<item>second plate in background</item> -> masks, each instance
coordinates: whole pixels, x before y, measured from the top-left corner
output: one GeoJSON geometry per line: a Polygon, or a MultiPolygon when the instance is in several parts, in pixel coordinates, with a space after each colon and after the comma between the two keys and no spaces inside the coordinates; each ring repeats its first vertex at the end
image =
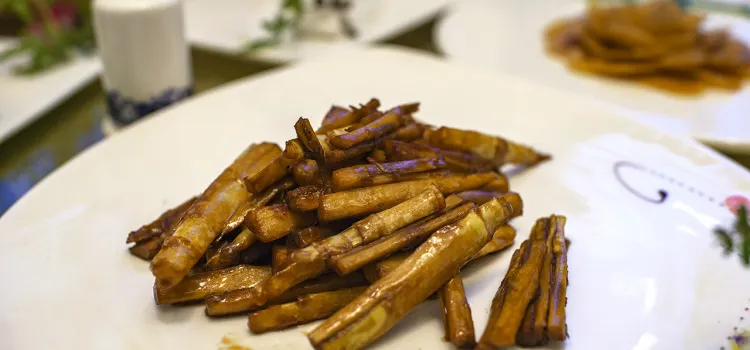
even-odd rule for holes
{"type": "MultiPolygon", "coordinates": [[[[646,87],[573,72],[566,68],[565,63],[545,54],[542,35],[545,27],[555,19],[582,14],[584,10],[584,3],[575,1],[548,2],[543,0],[508,1],[479,0],[468,2],[460,2],[449,8],[435,30],[435,43],[448,59],[522,76],[558,88],[597,99],[610,104],[615,108],[623,109],[638,121],[670,133],[681,135],[691,135],[702,142],[726,152],[737,154],[750,154],[750,120],[746,113],[750,108],[750,86],[735,93],[719,91],[710,91],[698,97],[682,97],[646,87]]],[[[709,14],[706,21],[707,27],[728,27],[734,35],[750,43],[750,21],[725,15],[709,14]]]]}
{"type": "MultiPolygon", "coordinates": [[[[397,35],[428,20],[451,1],[449,0],[352,0],[352,9],[349,17],[358,34],[356,40],[316,40],[308,39],[283,44],[278,47],[263,50],[252,57],[256,59],[278,63],[314,58],[327,54],[353,48],[397,35]]],[[[232,54],[241,53],[247,41],[264,37],[265,33],[262,28],[263,21],[273,18],[278,10],[280,2],[276,0],[185,0],[186,32],[191,44],[205,49],[232,54]]]]}

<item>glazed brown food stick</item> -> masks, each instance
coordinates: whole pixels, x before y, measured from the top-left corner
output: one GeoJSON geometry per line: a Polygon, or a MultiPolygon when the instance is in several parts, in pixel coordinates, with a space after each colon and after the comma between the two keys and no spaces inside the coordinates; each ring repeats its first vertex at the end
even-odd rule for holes
{"type": "Polygon", "coordinates": [[[492,238],[472,259],[477,259],[482,257],[499,251],[511,246],[513,244],[516,234],[516,230],[512,226],[508,225],[503,225],[498,228],[493,234],[492,238]]]}
{"type": "Polygon", "coordinates": [[[443,157],[449,169],[462,172],[472,172],[489,171],[497,168],[490,161],[468,153],[447,150],[441,149],[427,145],[411,142],[404,142],[393,139],[384,142],[384,149],[388,159],[392,161],[401,160],[407,160],[420,158],[437,157],[443,157]]]}
{"type": "Polygon", "coordinates": [[[368,123],[356,129],[344,134],[339,135],[330,139],[330,143],[335,147],[341,149],[349,149],[359,144],[377,139],[401,127],[402,125],[402,118],[396,112],[389,112],[368,123]]]}
{"type": "Polygon", "coordinates": [[[288,247],[281,245],[272,245],[272,271],[275,273],[282,269],[285,266],[290,250],[288,247]]]}
{"type": "Polygon", "coordinates": [[[547,336],[552,340],[563,341],[568,337],[565,308],[567,303],[568,268],[567,261],[567,249],[568,243],[566,239],[564,227],[567,219],[563,216],[554,216],[553,223],[555,230],[555,235],[552,244],[553,256],[551,270],[550,301],[549,306],[549,314],[547,320],[547,336]]]}
{"type": "MultiPolygon", "coordinates": [[[[430,234],[440,227],[450,224],[462,218],[475,206],[471,203],[463,203],[460,197],[455,194],[446,198],[446,208],[444,212],[429,217],[401,229],[388,236],[340,255],[332,257],[329,261],[329,266],[338,273],[343,275],[359,269],[398,251],[422,242],[430,234]]],[[[515,236],[515,230],[511,227],[506,225],[497,229],[492,238],[480,251],[481,256],[506,248],[512,244],[515,236]]],[[[523,206],[520,196],[514,193],[510,193],[491,198],[503,197],[513,205],[514,211],[512,215],[514,217],[521,215],[523,206]]],[[[483,204],[491,199],[487,199],[476,204],[483,204]]]]}
{"type": "Polygon", "coordinates": [[[166,211],[154,221],[148,224],[143,226],[137,230],[129,233],[126,243],[136,243],[128,250],[134,255],[145,260],[150,260],[158,253],[165,239],[173,234],[174,230],[187,210],[198,197],[193,197],[174,208],[166,211]]]}
{"type": "Polygon", "coordinates": [[[542,262],[539,279],[539,286],[536,297],[532,301],[527,308],[524,318],[516,336],[516,344],[523,346],[539,346],[547,343],[547,338],[545,332],[547,326],[547,322],[550,299],[551,275],[551,269],[553,254],[552,243],[556,234],[556,218],[553,214],[549,219],[544,220],[545,224],[540,226],[531,233],[530,239],[544,242],[546,252],[542,262]]]}
{"type": "Polygon", "coordinates": [[[247,249],[256,242],[256,237],[254,233],[245,227],[241,231],[232,241],[224,245],[220,246],[217,252],[209,257],[207,257],[206,266],[207,270],[213,270],[225,268],[235,263],[239,258],[241,253],[247,249]]]}
{"type": "Polygon", "coordinates": [[[351,110],[344,107],[333,105],[325,115],[321,123],[321,126],[318,130],[319,133],[323,133],[331,129],[335,129],[347,125],[352,124],[348,122],[350,121],[343,119],[346,117],[350,117],[351,110]],[[338,126],[337,124],[346,123],[346,124],[338,126]]]}
{"type": "Polygon", "coordinates": [[[365,266],[362,270],[370,283],[372,283],[385,276],[394,270],[412,254],[412,251],[401,251],[390,256],[376,263],[365,266]]]}
{"type": "MultiPolygon", "coordinates": [[[[475,254],[469,262],[476,260],[482,257],[502,250],[512,245],[516,232],[510,225],[501,225],[494,233],[491,240],[483,246],[481,250],[475,254]]],[[[368,278],[371,282],[385,276],[399,266],[411,253],[411,251],[403,251],[394,254],[376,263],[365,266],[363,270],[368,278]]]]}
{"type": "Polygon", "coordinates": [[[318,131],[318,133],[324,133],[331,130],[337,129],[358,123],[363,117],[377,110],[380,106],[380,100],[373,98],[366,103],[358,108],[352,108],[344,114],[341,113],[341,107],[336,111],[332,108],[323,119],[321,127],[318,131]]]}
{"type": "Polygon", "coordinates": [[[417,140],[421,138],[423,134],[424,130],[424,125],[417,123],[412,123],[398,129],[391,139],[408,142],[417,140]]]}
{"type": "Polygon", "coordinates": [[[446,166],[445,161],[440,157],[434,158],[422,158],[411,160],[387,163],[357,165],[336,170],[332,173],[333,190],[337,192],[362,187],[375,185],[397,181],[400,175],[423,172],[445,168],[446,166]]]}
{"type": "Polygon", "coordinates": [[[287,242],[292,246],[296,248],[304,248],[316,242],[331,236],[338,232],[329,227],[315,226],[310,227],[295,231],[291,233],[287,236],[287,242]]]}
{"type": "Polygon", "coordinates": [[[276,144],[264,143],[249,148],[244,152],[226,169],[216,178],[186,212],[172,236],[166,239],[162,248],[151,262],[151,269],[158,283],[163,287],[167,288],[175,285],[181,281],[204,254],[209,245],[223,229],[230,217],[242,204],[250,199],[251,195],[245,188],[241,181],[244,176],[257,170],[257,160],[262,158],[269,154],[276,154],[280,152],[280,148],[276,144]]]}
{"type": "Polygon", "coordinates": [[[438,292],[443,319],[445,334],[445,339],[460,348],[473,347],[476,342],[473,321],[469,304],[465,294],[464,287],[460,275],[456,274],[449,282],[442,286],[438,292]]]}
{"type": "Polygon", "coordinates": [[[127,238],[126,243],[137,243],[149,240],[173,229],[179,222],[184,214],[198,197],[193,197],[166,211],[151,223],[144,225],[138,229],[129,233],[127,238]]]}
{"type": "Polygon", "coordinates": [[[326,260],[333,255],[341,254],[364,244],[371,242],[415,221],[440,210],[445,206],[444,199],[436,187],[432,186],[420,194],[391,208],[369,216],[357,222],[342,232],[315,243],[305,248],[299,249],[290,254],[283,268],[261,284],[250,288],[242,300],[236,300],[233,308],[248,310],[256,308],[263,305],[268,301],[280,295],[294,286],[304,281],[318,276],[326,271],[326,260]]]}
{"type": "Polygon", "coordinates": [[[476,189],[498,178],[497,173],[481,173],[479,174],[457,175],[438,178],[395,183],[369,187],[327,194],[322,197],[318,211],[318,217],[323,221],[330,221],[372,213],[385,209],[414,196],[428,188],[434,185],[445,195],[468,190],[476,189]]]}
{"type": "Polygon", "coordinates": [[[398,251],[409,245],[413,245],[424,240],[434,231],[444,226],[457,221],[464,217],[474,207],[473,203],[466,203],[459,205],[461,203],[449,203],[446,199],[446,209],[451,208],[437,217],[432,217],[428,219],[424,219],[398,230],[391,235],[382,238],[369,244],[352,250],[346,253],[332,257],[329,262],[329,266],[339,274],[344,275],[348,274],[398,251]]]}
{"type": "Polygon", "coordinates": [[[509,191],[509,183],[507,177],[503,174],[499,172],[498,178],[492,181],[485,185],[482,189],[485,190],[493,191],[497,192],[504,193],[509,191]]]}
{"type": "Polygon", "coordinates": [[[270,331],[284,329],[326,318],[343,307],[364,291],[367,287],[357,287],[351,288],[300,296],[294,302],[273,306],[251,313],[248,318],[248,325],[251,331],[256,334],[264,333],[270,331]]]}
{"type": "Polygon", "coordinates": [[[319,207],[320,199],[324,191],[324,187],[317,185],[310,185],[308,186],[303,186],[287,192],[287,201],[289,209],[295,212],[301,212],[314,211],[319,207]]]}
{"type": "Polygon", "coordinates": [[[265,158],[261,160],[261,166],[255,168],[253,172],[248,172],[243,178],[244,184],[248,191],[255,194],[261,192],[287,175],[289,170],[289,166],[293,164],[295,160],[287,158],[279,148],[279,152],[274,152],[273,157],[265,158]]]}
{"type": "Polygon", "coordinates": [[[243,223],[248,212],[255,208],[267,205],[267,204],[281,193],[295,186],[293,179],[285,178],[273,185],[261,194],[253,196],[250,201],[241,205],[228,221],[222,233],[222,235],[234,230],[243,223]]]}
{"type": "Polygon", "coordinates": [[[248,288],[268,278],[271,274],[271,269],[266,266],[259,266],[240,265],[224,269],[206,272],[195,273],[185,278],[178,284],[170,288],[164,288],[158,285],[154,284],[154,298],[157,305],[179,303],[194,301],[199,301],[210,295],[220,294],[230,291],[244,288],[248,288]]]}
{"type": "Polygon", "coordinates": [[[316,161],[311,159],[305,159],[300,161],[293,166],[291,170],[293,176],[295,181],[301,186],[318,185],[322,185],[322,180],[319,167],[316,161]]]}
{"type": "MultiPolygon", "coordinates": [[[[304,282],[285,292],[279,296],[269,301],[266,305],[276,305],[291,302],[300,296],[362,286],[366,285],[367,281],[361,273],[354,273],[347,276],[339,276],[335,274],[327,274],[315,279],[304,282]]],[[[206,314],[210,316],[224,316],[258,309],[260,307],[247,308],[245,302],[247,296],[251,289],[246,288],[242,289],[231,290],[220,294],[216,294],[206,297],[206,314]]]]}
{"type": "Polygon", "coordinates": [[[372,284],[365,292],[325,321],[307,335],[311,343],[316,349],[362,349],[383,335],[416,306],[436,291],[459,271],[461,267],[473,257],[490,238],[490,233],[509,219],[514,210],[509,201],[499,198],[479,206],[456,224],[447,226],[437,231],[394,271],[372,284]]]}
{"type": "Polygon", "coordinates": [[[295,129],[299,141],[295,142],[291,142],[287,144],[289,151],[287,157],[300,155],[305,153],[304,148],[308,151],[317,162],[321,166],[325,165],[330,166],[343,163],[347,161],[364,157],[368,153],[381,143],[383,139],[390,137],[393,133],[378,139],[361,143],[347,149],[340,149],[331,145],[327,134],[316,134],[308,120],[304,118],[300,118],[295,125],[295,129]],[[298,146],[305,146],[301,151],[298,146]]]}
{"type": "Polygon", "coordinates": [[[549,155],[539,153],[529,147],[517,144],[499,137],[492,136],[474,131],[469,131],[446,127],[441,127],[435,130],[426,129],[424,137],[430,144],[440,148],[470,153],[491,161],[496,165],[509,164],[507,163],[529,166],[534,165],[542,161],[549,159],[549,155]]]}
{"type": "Polygon", "coordinates": [[[494,198],[499,197],[506,193],[507,191],[504,192],[488,190],[472,190],[460,192],[454,195],[464,200],[472,202],[476,204],[482,204],[494,198]]]}
{"type": "Polygon", "coordinates": [[[261,242],[269,242],[278,239],[295,230],[304,228],[313,225],[317,219],[314,213],[292,212],[287,204],[278,204],[255,209],[249,212],[245,220],[245,224],[257,237],[261,242]]]}
{"type": "MultiPolygon", "coordinates": [[[[488,323],[479,342],[478,349],[497,349],[516,344],[516,334],[520,327],[529,304],[536,294],[539,284],[539,278],[546,252],[545,240],[529,239],[522,244],[512,257],[510,267],[493,300],[488,323]]],[[[537,221],[531,232],[546,230],[549,221],[546,217],[537,221]]]]}

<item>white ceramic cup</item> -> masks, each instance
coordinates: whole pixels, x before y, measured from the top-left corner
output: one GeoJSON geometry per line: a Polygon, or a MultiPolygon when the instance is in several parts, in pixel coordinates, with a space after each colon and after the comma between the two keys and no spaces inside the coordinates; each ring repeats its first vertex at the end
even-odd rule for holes
{"type": "Polygon", "coordinates": [[[103,67],[103,82],[107,95],[107,108],[109,116],[119,125],[129,124],[155,111],[192,95],[193,87],[189,49],[184,33],[182,0],[94,0],[93,5],[94,25],[99,53],[103,67]]]}

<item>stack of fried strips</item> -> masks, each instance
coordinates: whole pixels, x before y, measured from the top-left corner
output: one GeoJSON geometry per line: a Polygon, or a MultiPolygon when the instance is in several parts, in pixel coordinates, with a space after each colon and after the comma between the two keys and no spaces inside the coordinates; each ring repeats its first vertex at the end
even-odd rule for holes
{"type": "Polygon", "coordinates": [[[419,104],[405,104],[383,111],[377,98],[357,107],[332,107],[316,131],[307,119],[301,117],[294,126],[297,138],[287,141],[284,149],[273,143],[252,144],[197,197],[191,198],[128,236],[132,254],[150,261],[155,280],[154,294],[157,305],[205,301],[208,316],[249,313],[249,329],[258,334],[331,317],[308,335],[313,346],[320,349],[360,349],[376,340],[421,302],[437,292],[442,303],[447,339],[459,346],[472,346],[475,342],[473,326],[459,271],[467,262],[511,246],[516,231],[506,223],[523,212],[520,195],[508,191],[508,180],[499,168],[506,164],[529,167],[550,158],[528,147],[482,133],[420,123],[413,118],[419,104]]]}
{"type": "Polygon", "coordinates": [[[564,216],[553,215],[547,218],[541,218],[537,220],[529,236],[513,254],[509,268],[492,302],[488,323],[476,349],[496,349],[514,345],[526,347],[545,345],[551,340],[562,341],[567,338],[567,332],[565,308],[567,301],[566,293],[568,282],[567,259],[567,245],[564,230],[566,220],[564,216]]]}
{"type": "Polygon", "coordinates": [[[545,43],[548,50],[566,61],[569,67],[577,71],[638,82],[672,92],[684,94],[698,94],[709,88],[717,88],[735,91],[741,88],[746,78],[750,76],[750,48],[740,39],[734,36],[727,29],[707,29],[703,16],[685,11],[674,0],[660,0],[613,7],[589,7],[583,17],[563,19],[552,24],[545,30],[545,43]]]}

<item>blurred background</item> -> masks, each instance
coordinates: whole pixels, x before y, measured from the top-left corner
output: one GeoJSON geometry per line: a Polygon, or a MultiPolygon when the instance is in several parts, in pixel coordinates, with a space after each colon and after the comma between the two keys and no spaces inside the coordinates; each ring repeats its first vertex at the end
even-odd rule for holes
{"type": "MultiPolygon", "coordinates": [[[[555,1],[534,0],[522,1],[374,0],[345,1],[259,0],[105,0],[92,2],[84,0],[0,0],[0,215],[36,184],[69,160],[128,124],[136,123],[154,111],[234,80],[322,55],[372,45],[389,44],[413,48],[468,64],[478,64],[492,56],[491,65],[501,61],[492,55],[516,57],[497,68],[517,71],[512,62],[524,61],[524,43],[512,43],[507,30],[513,26],[534,23],[549,25],[552,18],[583,14],[586,7],[599,4],[591,1],[555,1]],[[120,82],[114,77],[126,66],[141,67],[137,56],[130,62],[115,61],[111,58],[131,59],[117,49],[134,52],[149,44],[145,34],[133,32],[132,25],[147,27],[153,15],[163,35],[183,35],[186,58],[181,58],[179,40],[172,49],[177,61],[189,68],[180,78],[187,81],[184,91],[159,102],[157,107],[144,107],[112,93],[118,88],[134,82],[120,82]],[[181,19],[174,23],[161,19],[158,6],[174,6],[181,19]]],[[[744,30],[746,5],[737,2],[727,3],[680,1],[678,5],[727,17],[731,26],[744,30]]],[[[750,155],[741,147],[718,147],[721,151],[745,166],[750,165],[750,155]]],[[[747,110],[729,109],[732,118],[746,119],[747,110]]],[[[527,30],[534,35],[530,41],[542,42],[542,29],[527,30]]],[[[666,16],[653,23],[669,22],[668,14],[661,10],[653,13],[666,16]]],[[[668,97],[684,106],[683,97],[668,97]]],[[[175,61],[148,64],[175,65],[175,61]]],[[[722,98],[741,92],[731,92],[722,98]]],[[[671,102],[656,102],[667,106],[671,102]]]]}

